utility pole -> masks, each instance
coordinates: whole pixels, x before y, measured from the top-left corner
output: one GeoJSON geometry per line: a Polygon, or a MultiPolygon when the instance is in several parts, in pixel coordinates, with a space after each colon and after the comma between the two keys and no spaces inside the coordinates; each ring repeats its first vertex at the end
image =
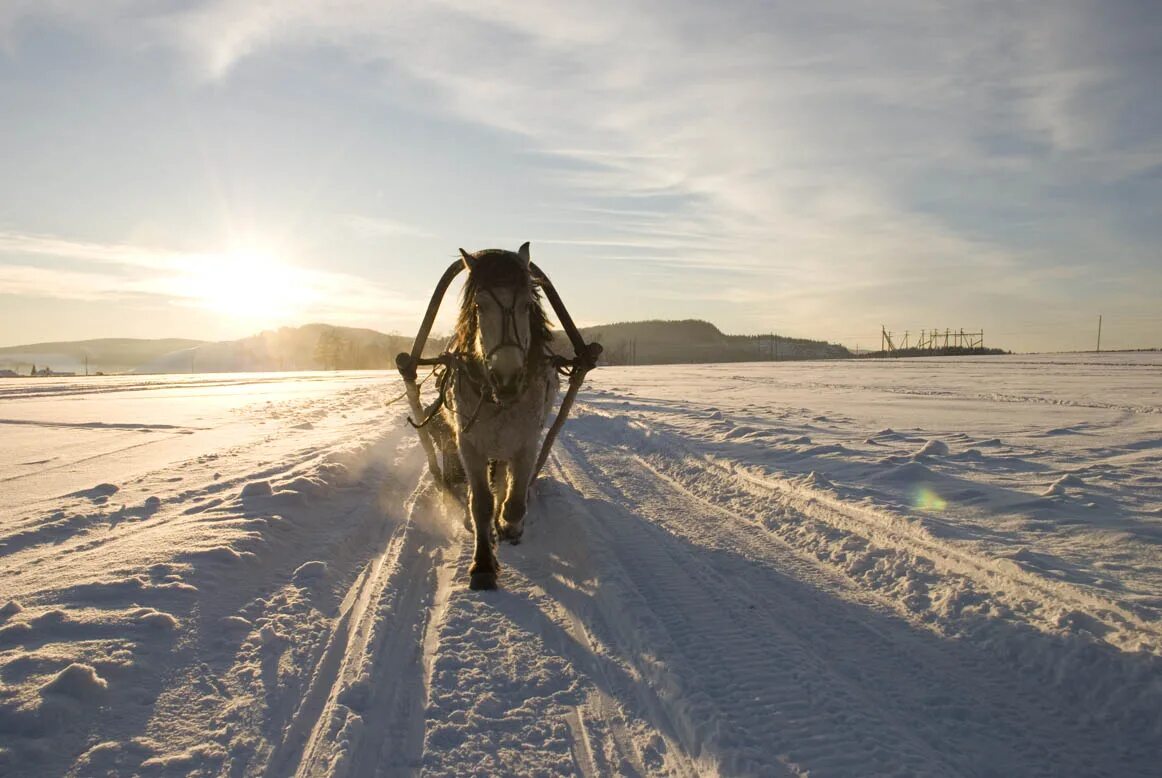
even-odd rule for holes
{"type": "Polygon", "coordinates": [[[897,348],[892,338],[892,334],[887,332],[885,327],[881,324],[882,340],[882,346],[886,346],[884,352],[885,356],[899,356],[896,352],[897,348]]]}
{"type": "Polygon", "coordinates": [[[1102,315],[1099,314],[1098,328],[1097,337],[1097,352],[1100,353],[1101,351],[1101,339],[1102,319],[1102,315]]]}

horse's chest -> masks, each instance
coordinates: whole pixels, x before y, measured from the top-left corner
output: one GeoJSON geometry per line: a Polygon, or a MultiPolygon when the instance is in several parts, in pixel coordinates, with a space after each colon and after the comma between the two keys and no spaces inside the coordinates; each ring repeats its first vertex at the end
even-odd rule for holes
{"type": "Polygon", "coordinates": [[[471,436],[472,444],[491,459],[510,460],[515,457],[519,450],[528,445],[530,440],[535,440],[533,434],[538,425],[531,423],[529,417],[513,413],[513,407],[497,410],[490,408],[484,410],[474,427],[466,433],[471,436]]]}
{"type": "Polygon", "coordinates": [[[451,426],[455,429],[458,442],[462,445],[466,444],[488,458],[509,461],[516,457],[522,449],[536,443],[545,418],[545,392],[533,390],[512,405],[501,407],[486,402],[475,415],[475,419],[469,424],[480,398],[469,392],[462,393],[454,392],[450,398],[451,426]]]}

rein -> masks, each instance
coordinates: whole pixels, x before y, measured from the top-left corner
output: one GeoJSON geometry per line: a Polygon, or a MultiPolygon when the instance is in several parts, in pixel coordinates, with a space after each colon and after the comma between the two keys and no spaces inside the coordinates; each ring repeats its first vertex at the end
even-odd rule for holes
{"type": "Polygon", "coordinates": [[[470,384],[480,397],[475,409],[464,427],[465,431],[469,430],[475,423],[485,402],[500,406],[486,380],[475,375],[473,366],[477,363],[462,352],[445,352],[439,359],[440,363],[432,372],[437,374],[438,397],[436,401],[428,410],[426,417],[419,424],[409,416],[406,421],[415,429],[421,429],[427,426],[446,404],[448,389],[453,380],[459,381],[467,377],[470,384]]]}

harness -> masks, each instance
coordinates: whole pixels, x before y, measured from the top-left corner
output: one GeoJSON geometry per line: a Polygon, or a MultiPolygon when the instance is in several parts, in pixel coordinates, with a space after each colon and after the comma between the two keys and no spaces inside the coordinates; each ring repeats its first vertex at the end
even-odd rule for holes
{"type": "MultiPolygon", "coordinates": [[[[500,407],[504,405],[499,399],[487,374],[487,362],[504,347],[515,347],[527,356],[523,375],[528,376],[528,360],[532,355],[521,341],[516,316],[517,301],[508,307],[502,303],[491,287],[482,287],[476,293],[485,292],[490,296],[502,313],[501,341],[487,352],[481,362],[472,353],[447,351],[437,359],[439,363],[434,369],[437,374],[438,397],[435,403],[427,409],[427,416],[419,423],[408,417],[407,422],[416,429],[424,428],[446,404],[447,392],[453,380],[461,384],[466,380],[480,398],[464,426],[464,431],[470,430],[477,420],[485,402],[500,407]]],[[[527,378],[523,378],[518,395],[523,394],[528,385],[524,385],[527,378]]],[[[553,355],[546,349],[544,356],[551,359],[553,355]]]]}
{"type": "MultiPolygon", "coordinates": [[[[397,366],[405,385],[405,392],[414,416],[423,420],[417,423],[409,415],[408,422],[418,431],[433,477],[442,484],[443,478],[433,442],[425,427],[446,403],[447,391],[451,381],[468,381],[481,398],[464,427],[466,432],[475,423],[486,401],[499,405],[486,374],[477,374],[484,364],[467,353],[448,351],[436,357],[424,359],[421,355],[443,298],[452,281],[465,266],[458,260],[446,270],[434,291],[411,352],[402,352],[395,357],[397,366]],[[416,369],[423,365],[433,366],[433,375],[437,374],[439,393],[436,401],[426,413],[420,400],[416,369]]],[[[556,419],[546,434],[534,473],[534,479],[544,465],[551,447],[569,412],[587,372],[595,367],[602,350],[601,343],[585,343],[549,278],[533,263],[529,263],[533,283],[545,293],[573,347],[575,355],[571,360],[547,351],[543,356],[558,374],[569,379],[569,388],[561,403],[556,419]]],[[[531,355],[521,343],[516,322],[516,304],[504,306],[489,287],[483,287],[501,309],[503,325],[501,342],[489,351],[485,361],[504,346],[514,346],[531,355]]]]}
{"type": "Polygon", "coordinates": [[[437,379],[438,394],[437,399],[427,410],[427,415],[419,424],[409,416],[406,420],[416,430],[426,427],[446,404],[447,392],[453,380],[459,383],[467,380],[480,399],[464,427],[465,431],[470,430],[477,420],[485,402],[498,406],[503,406],[496,397],[487,378],[477,373],[479,362],[460,352],[448,352],[436,358],[439,362],[433,371],[437,379]]]}

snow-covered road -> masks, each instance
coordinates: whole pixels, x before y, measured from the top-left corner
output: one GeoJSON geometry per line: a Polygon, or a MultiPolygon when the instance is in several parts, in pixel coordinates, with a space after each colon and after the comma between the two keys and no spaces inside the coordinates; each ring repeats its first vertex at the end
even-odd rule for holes
{"type": "Polygon", "coordinates": [[[501,548],[502,591],[479,594],[466,589],[469,542],[457,500],[436,492],[422,475],[422,456],[398,406],[382,407],[399,386],[389,374],[203,376],[0,382],[0,386],[0,775],[392,776],[397,775],[1155,775],[1162,754],[1162,357],[1136,354],[598,369],[538,486],[523,544],[501,548]]]}

